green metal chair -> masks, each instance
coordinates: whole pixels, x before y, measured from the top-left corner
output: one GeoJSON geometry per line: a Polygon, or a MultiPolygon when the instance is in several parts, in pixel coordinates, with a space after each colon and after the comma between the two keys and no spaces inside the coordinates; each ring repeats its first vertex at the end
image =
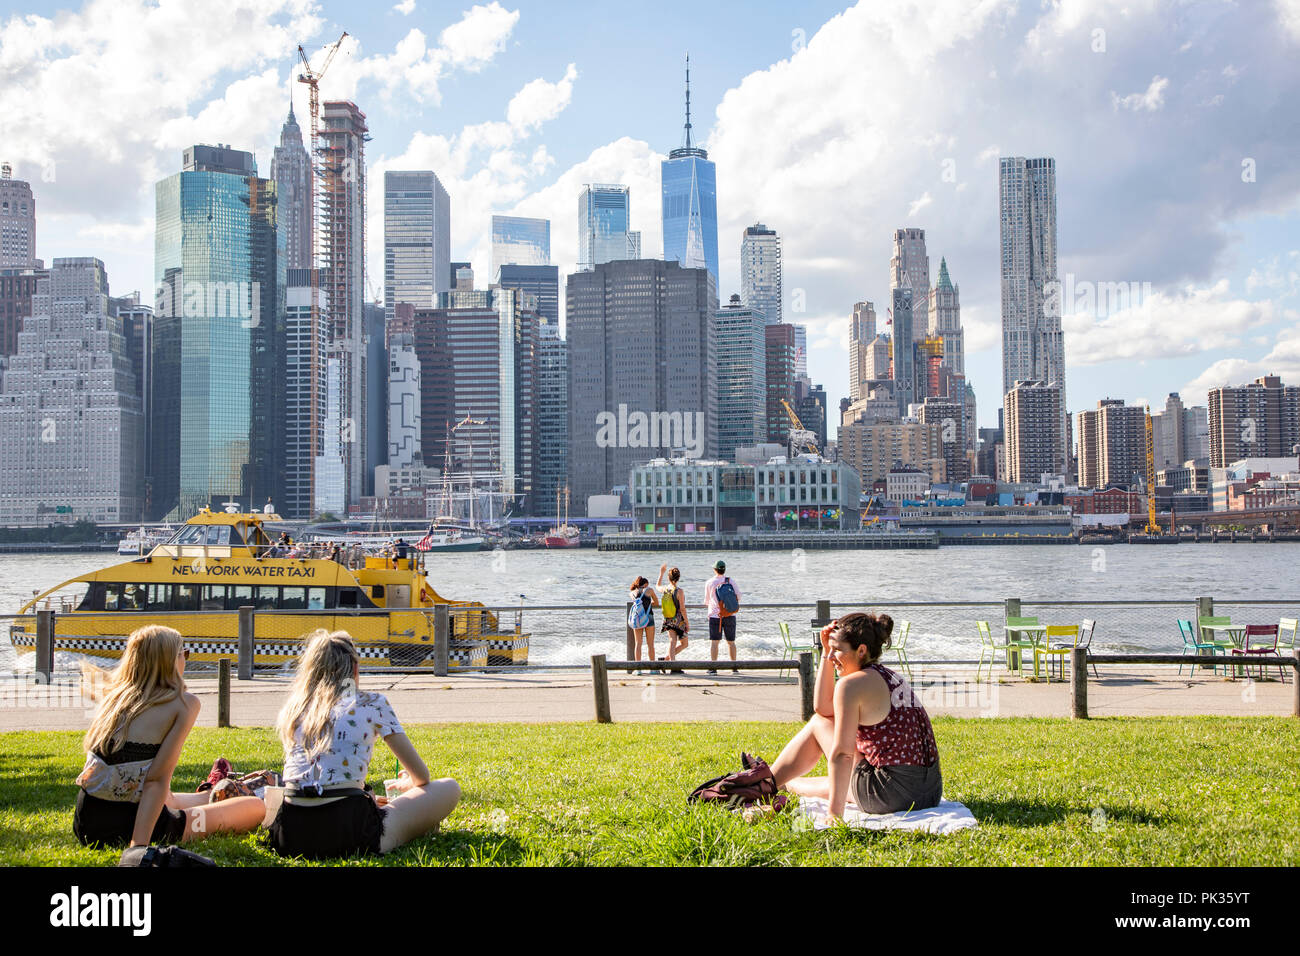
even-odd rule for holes
{"type": "Polygon", "coordinates": [[[1236,646],[1235,642],[1230,639],[1215,637],[1212,632],[1208,634],[1203,630],[1207,625],[1211,626],[1230,625],[1231,621],[1229,616],[1203,616],[1198,619],[1198,642],[1205,644],[1212,644],[1227,651],[1236,646]]]}
{"type": "MultiPolygon", "coordinates": [[[[988,678],[991,682],[992,665],[999,651],[1005,651],[1013,645],[1006,643],[997,643],[992,635],[991,626],[988,621],[975,621],[980,640],[980,660],[977,665],[976,676],[976,682],[980,681],[980,672],[985,662],[985,657],[987,653],[989,667],[988,678]]],[[[1006,668],[1010,671],[1009,652],[1007,654],[1006,668]]]]}
{"type": "MultiPolygon", "coordinates": [[[[1039,643],[1035,636],[1012,632],[1008,633],[1006,648],[1007,652],[1008,668],[1023,673],[1024,657],[1024,652],[1033,650],[1039,643]],[[1017,665],[1014,669],[1010,665],[1011,655],[1015,650],[1017,665]]],[[[1038,626],[1040,622],[1037,617],[1007,617],[1006,625],[1013,628],[1019,625],[1028,626],[1038,626]]]]}
{"type": "Polygon", "coordinates": [[[1294,618],[1281,618],[1279,624],[1278,653],[1284,653],[1292,651],[1297,647],[1297,633],[1300,629],[1300,619],[1294,618]]]}
{"type": "Polygon", "coordinates": [[[911,626],[910,621],[900,621],[890,647],[885,651],[886,655],[892,651],[896,656],[898,663],[910,681],[912,677],[910,669],[910,664],[907,654],[907,642],[911,626]]]}
{"type": "MultiPolygon", "coordinates": [[[[793,643],[788,622],[779,620],[778,625],[787,659],[792,660],[797,659],[800,652],[809,651],[816,655],[821,647],[812,645],[803,645],[797,646],[793,643]]],[[[779,673],[783,678],[789,672],[789,668],[784,668],[779,673]]]]}
{"type": "Polygon", "coordinates": [[[1064,680],[1064,657],[1070,654],[1077,645],[1079,636],[1079,625],[1048,625],[1043,643],[1034,646],[1033,651],[1035,680],[1038,676],[1040,656],[1046,658],[1047,681],[1051,683],[1051,667],[1054,658],[1060,662],[1062,680],[1064,680]]]}

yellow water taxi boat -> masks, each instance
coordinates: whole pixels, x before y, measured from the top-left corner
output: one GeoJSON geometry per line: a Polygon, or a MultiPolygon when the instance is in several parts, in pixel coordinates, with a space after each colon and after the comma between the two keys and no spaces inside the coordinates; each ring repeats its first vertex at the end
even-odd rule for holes
{"type": "Polygon", "coordinates": [[[262,522],[280,520],[275,514],[214,512],[204,508],[146,556],[68,580],[29,601],[10,628],[10,641],[18,653],[33,652],[36,639],[36,610],[51,607],[56,611],[55,650],[118,659],[131,632],[147,624],[163,624],[183,634],[191,662],[214,663],[223,657],[237,659],[239,608],[253,606],[255,667],[282,667],[294,661],[304,635],[319,628],[348,631],[357,641],[363,667],[434,667],[434,607],[447,604],[450,627],[449,667],[527,664],[528,640],[518,615],[513,629],[501,629],[497,616],[476,602],[454,602],[440,596],[427,579],[419,551],[406,558],[364,556],[355,568],[327,558],[289,557],[269,539],[262,522]],[[55,599],[55,594],[85,583],[84,596],[55,599]]]}

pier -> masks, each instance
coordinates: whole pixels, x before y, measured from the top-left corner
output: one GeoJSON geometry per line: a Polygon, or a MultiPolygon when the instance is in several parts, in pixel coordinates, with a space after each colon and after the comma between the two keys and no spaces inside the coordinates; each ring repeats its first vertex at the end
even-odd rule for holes
{"type": "Polygon", "coordinates": [[[875,549],[933,549],[939,547],[939,536],[931,530],[901,530],[885,532],[835,531],[783,532],[753,532],[745,534],[723,534],[656,532],[607,534],[601,537],[598,546],[599,551],[691,551],[696,550],[751,551],[842,549],[868,550],[875,549]]]}

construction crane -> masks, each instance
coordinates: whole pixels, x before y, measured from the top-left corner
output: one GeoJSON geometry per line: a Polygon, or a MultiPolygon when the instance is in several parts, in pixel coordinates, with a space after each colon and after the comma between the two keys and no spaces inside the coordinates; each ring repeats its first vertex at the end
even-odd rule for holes
{"type": "Polygon", "coordinates": [[[807,447],[813,455],[820,455],[817,447],[815,433],[805,428],[787,400],[782,398],[781,402],[792,425],[788,435],[789,456],[793,458],[796,454],[796,449],[800,447],[807,447]]]}
{"type": "Polygon", "coordinates": [[[1147,405],[1145,417],[1146,471],[1145,481],[1146,485],[1148,520],[1144,530],[1146,534],[1159,535],[1162,530],[1156,521],[1154,450],[1153,425],[1149,407],[1147,405]]]}
{"type": "Polygon", "coordinates": [[[314,469],[316,456],[320,453],[316,431],[318,400],[317,384],[319,361],[317,330],[320,324],[319,299],[319,273],[321,254],[319,231],[317,223],[318,214],[316,165],[319,147],[319,83],[348,34],[344,31],[339,39],[328,48],[324,62],[319,70],[314,70],[302,45],[297,48],[303,70],[297,77],[297,81],[306,84],[309,90],[310,136],[310,151],[307,172],[307,191],[310,207],[308,245],[311,251],[309,274],[310,288],[310,358],[312,373],[310,377],[310,426],[312,430],[311,452],[309,456],[310,481],[309,487],[314,488],[314,469]]]}

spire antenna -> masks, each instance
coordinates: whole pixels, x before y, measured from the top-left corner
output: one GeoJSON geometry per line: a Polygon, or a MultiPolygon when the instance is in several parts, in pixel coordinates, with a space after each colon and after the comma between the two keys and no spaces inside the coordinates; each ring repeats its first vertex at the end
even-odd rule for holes
{"type": "Polygon", "coordinates": [[[692,148],[690,112],[689,64],[689,52],[686,56],[686,76],[685,97],[686,117],[684,135],[684,147],[688,149],[692,148]]]}

